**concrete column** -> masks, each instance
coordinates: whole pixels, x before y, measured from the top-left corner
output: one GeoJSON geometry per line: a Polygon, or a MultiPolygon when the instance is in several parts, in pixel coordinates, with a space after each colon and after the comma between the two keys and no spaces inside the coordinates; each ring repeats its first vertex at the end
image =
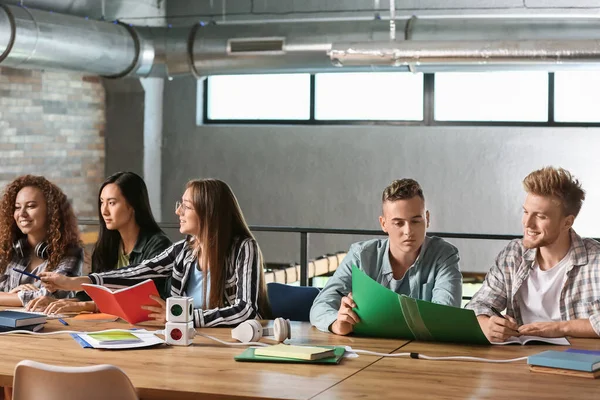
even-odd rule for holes
{"type": "Polygon", "coordinates": [[[161,196],[162,151],[163,102],[164,81],[163,78],[142,78],[140,80],[145,92],[144,120],[143,173],[148,190],[151,208],[154,215],[157,221],[161,221],[162,217],[161,196]]]}

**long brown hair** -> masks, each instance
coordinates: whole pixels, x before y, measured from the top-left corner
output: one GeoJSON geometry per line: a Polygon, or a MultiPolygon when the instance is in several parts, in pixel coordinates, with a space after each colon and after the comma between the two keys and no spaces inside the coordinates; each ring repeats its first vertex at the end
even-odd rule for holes
{"type": "MultiPolygon", "coordinates": [[[[206,298],[206,278],[204,282],[205,307],[215,308],[224,306],[224,298],[226,278],[226,262],[235,239],[241,240],[248,238],[255,240],[246,222],[236,198],[231,189],[225,182],[215,179],[205,179],[189,181],[185,188],[190,190],[194,209],[198,216],[200,226],[198,235],[193,244],[198,258],[198,263],[204,273],[210,270],[210,295],[207,303],[206,298]]],[[[262,254],[257,245],[259,261],[258,313],[264,318],[270,315],[264,274],[262,254]]]]}
{"type": "Polygon", "coordinates": [[[45,199],[47,210],[47,227],[45,240],[48,245],[49,254],[47,271],[53,271],[62,259],[75,247],[80,246],[79,235],[76,218],[67,197],[60,188],[41,176],[26,175],[17,178],[6,186],[0,202],[0,273],[4,273],[9,263],[16,255],[13,245],[16,241],[26,236],[19,229],[14,218],[15,203],[18,192],[25,187],[34,187],[40,189],[45,199]]]}

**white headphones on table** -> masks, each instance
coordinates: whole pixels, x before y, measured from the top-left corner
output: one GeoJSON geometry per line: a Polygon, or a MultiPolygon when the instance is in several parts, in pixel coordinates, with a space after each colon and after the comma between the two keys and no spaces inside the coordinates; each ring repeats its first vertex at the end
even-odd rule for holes
{"type": "Polygon", "coordinates": [[[272,328],[263,327],[258,320],[247,320],[232,330],[231,334],[233,339],[235,339],[243,343],[256,342],[263,336],[274,336],[278,342],[282,342],[286,339],[292,338],[291,337],[290,321],[282,318],[275,318],[272,328]]]}

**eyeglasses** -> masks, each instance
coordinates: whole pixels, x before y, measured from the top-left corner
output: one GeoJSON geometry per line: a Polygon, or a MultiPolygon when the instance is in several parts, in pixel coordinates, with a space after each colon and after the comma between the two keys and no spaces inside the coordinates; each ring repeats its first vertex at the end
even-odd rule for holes
{"type": "Polygon", "coordinates": [[[185,214],[187,210],[191,210],[191,207],[188,206],[184,203],[180,201],[176,201],[175,206],[175,212],[178,213],[180,209],[182,209],[184,214],[185,214]]]}

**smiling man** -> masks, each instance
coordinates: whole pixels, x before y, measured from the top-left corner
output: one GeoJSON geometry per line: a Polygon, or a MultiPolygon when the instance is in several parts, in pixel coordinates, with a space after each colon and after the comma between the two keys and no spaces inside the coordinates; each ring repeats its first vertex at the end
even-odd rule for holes
{"type": "Polygon", "coordinates": [[[353,244],[348,253],[332,277],[314,301],[310,315],[311,323],[319,329],[341,335],[350,334],[359,318],[352,309],[355,305],[352,299],[351,288],[352,265],[355,265],[380,284],[400,294],[445,305],[460,306],[462,295],[462,276],[459,269],[459,259],[458,250],[452,245],[440,238],[426,236],[426,230],[429,225],[430,215],[425,206],[425,199],[420,185],[413,179],[404,179],[395,181],[382,192],[382,214],[379,219],[382,230],[388,234],[388,238],[371,240],[353,244]]]}
{"type": "Polygon", "coordinates": [[[523,239],[514,240],[498,255],[481,288],[466,307],[474,310],[483,331],[490,341],[503,341],[510,336],[529,335],[552,337],[572,336],[577,337],[598,337],[600,333],[600,243],[590,239],[583,239],[571,228],[581,208],[585,194],[579,182],[567,171],[561,168],[546,167],[531,173],[524,179],[523,184],[527,194],[523,207],[523,239]],[[506,318],[496,317],[490,307],[506,311],[506,318]]]}

